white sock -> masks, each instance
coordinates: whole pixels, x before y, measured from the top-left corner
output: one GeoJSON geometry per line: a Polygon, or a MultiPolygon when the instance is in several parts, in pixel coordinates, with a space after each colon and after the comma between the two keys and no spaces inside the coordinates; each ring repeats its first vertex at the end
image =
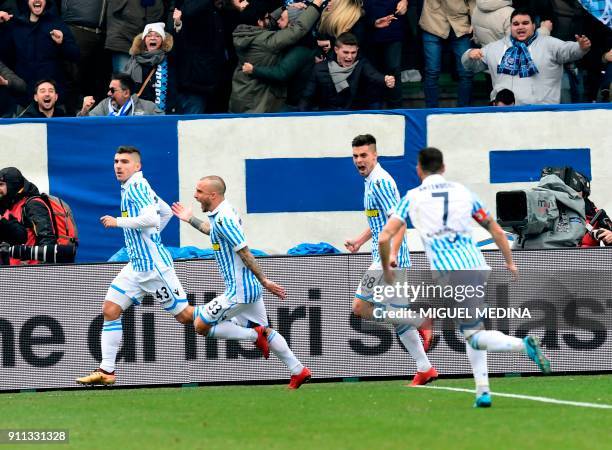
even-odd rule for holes
{"type": "Polygon", "coordinates": [[[377,304],[373,311],[373,320],[380,322],[386,322],[395,325],[409,325],[418,328],[425,320],[425,318],[412,316],[407,313],[410,309],[403,307],[398,307],[387,304],[377,304]]]}
{"type": "Polygon", "coordinates": [[[478,396],[485,392],[489,392],[489,386],[487,362],[487,352],[484,350],[477,350],[473,348],[466,341],[466,353],[471,365],[476,387],[476,395],[478,396]]]}
{"type": "Polygon", "coordinates": [[[254,329],[242,327],[228,320],[217,323],[217,324],[212,327],[207,336],[210,338],[230,340],[244,340],[252,342],[255,342],[257,338],[257,333],[254,329]]]}
{"type": "Polygon", "coordinates": [[[113,372],[115,369],[116,358],[122,338],[123,331],[122,330],[122,323],[121,318],[113,321],[104,321],[101,336],[101,344],[102,360],[100,364],[100,368],[107,372],[113,372]]]}
{"type": "Polygon", "coordinates": [[[270,329],[268,340],[270,349],[289,369],[292,375],[297,375],[302,371],[304,367],[292,352],[283,336],[275,330],[270,329]]]}
{"type": "Polygon", "coordinates": [[[417,371],[422,372],[429,370],[432,366],[425,352],[417,330],[405,325],[395,326],[397,333],[403,345],[415,361],[417,367],[417,371]]]}
{"type": "Polygon", "coordinates": [[[486,331],[483,330],[473,334],[468,342],[474,349],[491,351],[496,352],[521,352],[525,350],[524,343],[522,339],[510,336],[496,330],[486,331]]]}

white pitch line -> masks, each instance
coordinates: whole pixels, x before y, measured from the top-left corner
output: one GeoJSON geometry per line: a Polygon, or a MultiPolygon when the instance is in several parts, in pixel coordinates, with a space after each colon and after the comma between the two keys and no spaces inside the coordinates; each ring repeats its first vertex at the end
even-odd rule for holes
{"type": "MultiPolygon", "coordinates": [[[[612,409],[612,405],[604,404],[581,402],[568,401],[544,397],[522,395],[496,392],[491,392],[492,397],[493,396],[513,398],[536,401],[547,403],[560,404],[572,406],[603,409],[612,409]]],[[[476,391],[469,389],[426,385],[424,386],[418,386],[422,388],[444,390],[459,392],[464,392],[474,394],[476,391]]]]}

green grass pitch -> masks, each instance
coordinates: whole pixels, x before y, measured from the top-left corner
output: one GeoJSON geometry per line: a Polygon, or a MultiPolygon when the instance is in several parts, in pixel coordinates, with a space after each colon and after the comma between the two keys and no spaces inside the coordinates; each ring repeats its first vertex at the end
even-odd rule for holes
{"type": "MultiPolygon", "coordinates": [[[[379,382],[315,383],[304,385],[299,391],[288,391],[284,385],[132,389],[95,388],[77,391],[9,394],[0,395],[0,428],[56,428],[69,429],[70,442],[64,447],[95,449],[291,449],[524,449],[612,449],[612,409],[596,409],[493,396],[493,407],[489,409],[473,409],[473,394],[420,388],[408,388],[405,381],[379,382]]],[[[493,378],[491,382],[493,392],[497,392],[612,405],[612,375],[515,378],[493,378]]],[[[434,385],[473,389],[472,379],[437,380],[434,385]]],[[[22,445],[14,448],[61,448],[61,445],[22,445]]]]}

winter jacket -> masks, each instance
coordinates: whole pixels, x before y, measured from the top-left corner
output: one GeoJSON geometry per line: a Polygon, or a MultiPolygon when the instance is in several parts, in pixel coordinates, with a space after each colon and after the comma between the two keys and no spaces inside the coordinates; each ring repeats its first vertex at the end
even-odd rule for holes
{"type": "MultiPolygon", "coordinates": [[[[10,30],[8,49],[15,61],[15,73],[27,83],[28,93],[33,93],[35,83],[42,79],[53,79],[57,84],[57,90],[61,102],[63,98],[65,80],[63,63],[67,61],[77,62],[79,58],[79,48],[70,30],[62,20],[53,12],[53,2],[48,2],[45,10],[37,22],[29,22],[29,10],[22,15],[13,17],[13,19],[2,26],[8,26],[10,30]],[[61,44],[55,44],[49,33],[54,29],[60,30],[63,34],[63,40],[61,44]]],[[[19,98],[21,105],[27,105],[31,100],[31,96],[25,95],[19,98]]]]}
{"type": "Polygon", "coordinates": [[[50,212],[47,206],[41,201],[28,199],[41,195],[38,188],[32,183],[25,179],[19,170],[13,167],[9,167],[0,170],[0,181],[4,181],[7,185],[7,194],[0,199],[0,210],[1,214],[0,225],[0,233],[5,233],[0,239],[12,245],[22,244],[33,245],[55,245],[57,241],[50,212]]]}
{"type": "MultiPolygon", "coordinates": [[[[174,42],[173,35],[166,33],[161,49],[166,55],[164,59],[167,63],[166,91],[165,104],[163,108],[160,102],[160,87],[163,82],[161,64],[154,66],[148,63],[140,64],[142,75],[142,79],[140,82],[134,79],[135,85],[135,92],[140,92],[141,87],[151,71],[155,70],[154,74],[146,85],[142,93],[139,97],[141,99],[150,101],[156,104],[168,114],[174,111],[176,104],[176,77],[175,64],[172,51],[174,42]]],[[[124,72],[129,73],[127,69],[133,61],[136,65],[138,62],[134,59],[145,52],[144,42],[141,33],[134,38],[132,46],[129,53],[132,57],[124,72]]]]}
{"type": "Polygon", "coordinates": [[[105,44],[106,49],[117,52],[128,53],[134,38],[137,34],[142,33],[145,25],[149,23],[164,21],[164,9],[163,0],[154,0],[153,6],[147,7],[141,6],[141,0],[108,0],[108,4],[106,18],[106,28],[107,32],[105,44]]]}
{"type": "Polygon", "coordinates": [[[323,62],[316,64],[309,81],[304,90],[299,106],[299,111],[306,111],[317,109],[321,111],[328,110],[350,110],[367,109],[368,103],[374,100],[381,100],[373,98],[385,88],[384,75],[377,71],[366,59],[361,58],[356,61],[356,66],[347,80],[349,87],[338,93],[330,75],[328,62],[323,62]]]}
{"type": "Polygon", "coordinates": [[[108,0],[61,0],[61,14],[62,18],[67,24],[86,27],[102,32],[104,31],[106,11],[108,0]]]}
{"type": "Polygon", "coordinates": [[[512,46],[508,36],[483,47],[482,51],[484,56],[483,60],[473,60],[468,57],[469,49],[462,57],[462,62],[465,68],[474,72],[482,71],[488,68],[492,78],[493,90],[490,95],[492,100],[501,89],[510,89],[515,95],[516,105],[533,104],[560,104],[561,88],[561,83],[563,72],[563,64],[577,60],[583,57],[587,52],[580,49],[578,42],[565,42],[549,36],[539,36],[529,45],[528,50],[539,72],[533,76],[522,78],[518,75],[498,74],[497,68],[506,50],[512,46]]]}
{"type": "Polygon", "coordinates": [[[213,93],[221,81],[222,73],[222,67],[226,60],[224,40],[224,22],[220,11],[215,8],[213,0],[177,0],[169,2],[169,19],[165,30],[171,30],[175,38],[174,52],[176,57],[177,85],[180,92],[200,94],[209,94],[213,93]],[[181,26],[180,30],[175,30],[172,18],[174,7],[182,12],[181,26]]]}
{"type": "Polygon", "coordinates": [[[242,64],[247,61],[255,66],[273,66],[279,61],[284,50],[297,42],[311,30],[320,14],[319,9],[311,4],[300,16],[297,20],[281,31],[271,31],[260,27],[242,24],[237,27],[233,34],[235,47],[238,57],[238,63],[232,79],[232,90],[229,107],[230,112],[239,113],[258,113],[279,111],[285,105],[286,89],[285,85],[272,85],[265,83],[242,72],[242,64]]]}
{"type": "Polygon", "coordinates": [[[474,9],[474,0],[424,0],[422,12],[420,19],[419,24],[424,31],[437,36],[443,39],[447,39],[452,28],[456,36],[459,37],[470,33],[470,11],[474,9]]]}
{"type": "Polygon", "coordinates": [[[27,90],[27,83],[18,76],[8,67],[0,61],[0,76],[4,77],[9,82],[8,86],[0,86],[0,92],[8,90],[14,95],[24,94],[27,90]]]}
{"type": "Polygon", "coordinates": [[[319,49],[313,49],[302,46],[297,46],[288,50],[287,52],[275,66],[254,66],[252,76],[270,84],[279,83],[285,83],[287,86],[287,104],[294,106],[298,105],[302,93],[308,81],[314,67],[314,58],[319,53],[319,49]]]}
{"type": "MultiPolygon", "coordinates": [[[[17,118],[47,118],[39,109],[37,102],[31,102],[25,110],[19,114],[18,114],[17,118]]],[[[63,109],[56,105],[52,117],[65,117],[66,115],[63,109]]]]}
{"type": "MultiPolygon", "coordinates": [[[[134,108],[130,110],[128,115],[132,116],[155,115],[163,115],[164,111],[160,110],[155,103],[150,101],[141,99],[135,94],[131,96],[134,103],[134,108]]],[[[110,106],[111,98],[109,97],[102,101],[86,114],[78,113],[77,116],[108,116],[110,111],[110,106]]]]}

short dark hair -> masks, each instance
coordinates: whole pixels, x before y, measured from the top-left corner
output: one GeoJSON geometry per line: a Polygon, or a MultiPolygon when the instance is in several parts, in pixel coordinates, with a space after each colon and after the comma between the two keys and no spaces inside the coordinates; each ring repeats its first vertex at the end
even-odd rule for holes
{"type": "Polygon", "coordinates": [[[512,22],[512,21],[515,16],[522,15],[526,15],[530,17],[531,21],[535,23],[535,17],[533,13],[533,12],[526,8],[516,8],[512,13],[510,17],[510,21],[512,22]]]}
{"type": "Polygon", "coordinates": [[[497,93],[495,98],[494,101],[494,105],[497,105],[497,103],[502,103],[505,105],[514,105],[515,103],[515,97],[514,93],[510,90],[508,89],[502,89],[497,93]]]}
{"type": "Polygon", "coordinates": [[[355,137],[352,141],[352,147],[359,147],[367,145],[372,145],[376,146],[376,140],[374,136],[370,134],[366,134],[362,135],[359,135],[355,137]]]}
{"type": "Polygon", "coordinates": [[[122,146],[124,145],[117,147],[116,154],[129,154],[131,155],[136,154],[138,157],[139,162],[142,158],[141,153],[139,149],[133,146],[122,146]]]}
{"type": "Polygon", "coordinates": [[[125,90],[129,90],[130,94],[133,94],[135,89],[135,84],[133,80],[129,74],[123,73],[113,73],[111,77],[111,81],[116,80],[120,82],[121,88],[125,90]]]}
{"type": "Polygon", "coordinates": [[[358,40],[356,36],[354,34],[347,32],[340,34],[336,39],[334,46],[339,47],[343,45],[355,46],[359,46],[358,40]]]}
{"type": "Polygon", "coordinates": [[[34,86],[34,93],[36,93],[40,85],[45,84],[43,83],[48,83],[52,85],[56,91],[57,93],[57,83],[52,79],[40,79],[34,86]]]}
{"type": "Polygon", "coordinates": [[[419,152],[418,157],[418,162],[424,172],[431,173],[438,173],[442,168],[444,163],[443,160],[443,156],[442,152],[438,149],[433,147],[426,147],[419,152]]]}

